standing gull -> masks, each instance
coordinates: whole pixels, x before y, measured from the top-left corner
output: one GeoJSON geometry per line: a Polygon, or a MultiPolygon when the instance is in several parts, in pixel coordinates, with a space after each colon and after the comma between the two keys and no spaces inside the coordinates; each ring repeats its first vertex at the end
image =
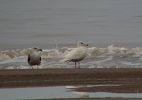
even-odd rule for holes
{"type": "Polygon", "coordinates": [[[68,62],[74,62],[75,64],[75,69],[77,66],[78,63],[78,68],[80,68],[80,61],[84,59],[85,58],[87,54],[87,48],[88,50],[87,46],[88,48],[88,44],[81,41],[79,42],[78,42],[77,46],[78,44],[77,48],[75,48],[72,50],[66,55],[65,56],[63,61],[68,62]]]}
{"type": "Polygon", "coordinates": [[[40,53],[42,50],[43,49],[36,48],[32,48],[30,53],[28,55],[28,60],[27,60],[29,65],[33,66],[36,65],[40,65],[41,61],[41,57],[40,53]]]}

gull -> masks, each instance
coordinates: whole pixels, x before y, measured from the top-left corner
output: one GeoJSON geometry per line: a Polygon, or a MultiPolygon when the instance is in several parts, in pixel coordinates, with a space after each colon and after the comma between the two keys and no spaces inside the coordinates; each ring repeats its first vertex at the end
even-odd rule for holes
{"type": "Polygon", "coordinates": [[[66,55],[64,57],[63,61],[66,62],[74,62],[75,64],[75,68],[77,68],[77,64],[78,64],[78,68],[80,68],[80,61],[81,61],[85,58],[87,54],[88,44],[83,42],[84,41],[81,41],[77,43],[77,48],[75,48],[72,50],[66,55]]]}
{"type": "MultiPolygon", "coordinates": [[[[33,66],[36,65],[40,65],[41,61],[41,57],[40,53],[42,50],[43,49],[36,48],[32,48],[29,54],[28,55],[28,59],[27,60],[29,65],[33,66]]],[[[32,68],[33,68],[33,67],[32,66],[32,68]]]]}

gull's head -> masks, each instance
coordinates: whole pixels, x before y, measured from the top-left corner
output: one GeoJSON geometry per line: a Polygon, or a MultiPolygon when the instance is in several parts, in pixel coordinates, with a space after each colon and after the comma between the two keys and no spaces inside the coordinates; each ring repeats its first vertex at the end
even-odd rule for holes
{"type": "Polygon", "coordinates": [[[79,41],[79,46],[89,47],[88,46],[88,44],[82,41],[79,41]]]}
{"type": "Polygon", "coordinates": [[[42,50],[42,49],[35,47],[34,46],[33,50],[39,52],[37,51],[41,52],[42,50]]]}
{"type": "Polygon", "coordinates": [[[41,55],[43,50],[37,47],[34,47],[33,49],[32,47],[31,54],[37,55],[41,55]]]}
{"type": "Polygon", "coordinates": [[[29,48],[27,51],[27,55],[37,54],[41,54],[43,50],[37,47],[32,47],[34,48],[29,48]]]}
{"type": "Polygon", "coordinates": [[[34,47],[29,49],[29,54],[34,53],[42,54],[41,53],[42,51],[43,50],[37,47],[34,47]]]}

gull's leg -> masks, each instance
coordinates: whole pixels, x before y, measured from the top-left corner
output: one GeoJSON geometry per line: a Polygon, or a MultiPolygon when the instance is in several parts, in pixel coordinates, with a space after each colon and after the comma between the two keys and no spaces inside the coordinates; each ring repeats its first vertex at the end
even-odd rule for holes
{"type": "Polygon", "coordinates": [[[80,62],[78,62],[78,68],[80,68],[80,62]]]}
{"type": "Polygon", "coordinates": [[[75,69],[77,64],[75,61],[75,69]]]}

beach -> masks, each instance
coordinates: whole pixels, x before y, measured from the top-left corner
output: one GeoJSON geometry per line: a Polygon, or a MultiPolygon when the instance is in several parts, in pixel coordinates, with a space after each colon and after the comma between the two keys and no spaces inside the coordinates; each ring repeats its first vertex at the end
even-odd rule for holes
{"type": "Polygon", "coordinates": [[[140,100],[142,97],[142,47],[142,27],[142,0],[0,0],[0,72],[0,99],[5,100],[36,100],[40,99],[47,100],[97,100],[140,100]],[[74,69],[74,62],[66,63],[62,62],[66,54],[70,51],[75,49],[78,41],[83,41],[89,45],[86,58],[80,63],[80,69],[74,69]],[[38,66],[30,66],[27,61],[29,50],[36,47],[42,49],[41,58],[41,64],[38,66]]]}
{"type": "MultiPolygon", "coordinates": [[[[83,85],[90,84],[88,85],[106,84],[116,84],[131,85],[135,85],[141,87],[142,79],[142,69],[138,69],[122,68],[118,69],[112,68],[104,68],[88,69],[82,68],[78,69],[70,68],[68,69],[33,69],[7,70],[0,70],[0,86],[1,88],[6,87],[19,87],[44,86],[57,86],[76,85],[83,85]]],[[[141,90],[140,87],[139,89],[141,90]]]]}
{"type": "MultiPolygon", "coordinates": [[[[71,68],[57,69],[59,68],[55,68],[51,69],[20,69],[4,70],[0,70],[0,87],[1,89],[8,88],[20,88],[39,87],[51,87],[64,86],[68,89],[75,92],[95,93],[99,92],[118,93],[141,93],[142,91],[142,85],[141,87],[142,81],[142,69],[136,68],[91,68],[93,69],[81,68],[77,69],[71,68]],[[69,86],[74,86],[72,87],[67,87],[69,86]]],[[[102,98],[92,97],[88,98],[81,96],[83,97],[77,98],[56,98],[42,99],[45,100],[140,100],[140,98],[124,98],[116,97],[102,98]]],[[[31,100],[33,99],[28,99],[31,100]]]]}

